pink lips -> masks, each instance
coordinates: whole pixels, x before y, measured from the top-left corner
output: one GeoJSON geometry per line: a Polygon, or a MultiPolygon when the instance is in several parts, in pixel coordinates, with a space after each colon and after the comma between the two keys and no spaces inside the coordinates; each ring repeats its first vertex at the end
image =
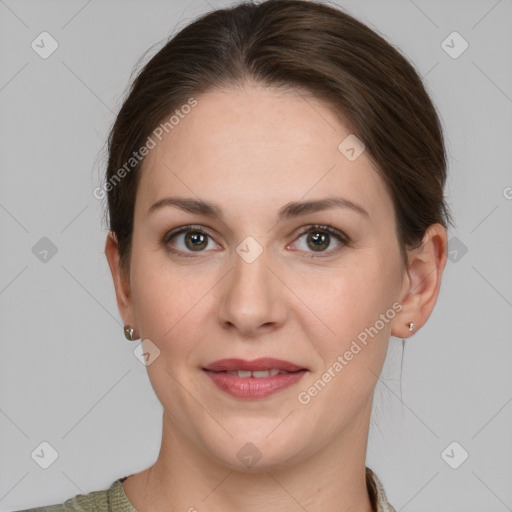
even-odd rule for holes
{"type": "Polygon", "coordinates": [[[210,364],[203,369],[219,389],[237,398],[248,399],[263,398],[288,387],[299,381],[308,370],[290,362],[273,358],[262,358],[251,361],[239,359],[222,359],[210,364]],[[259,372],[267,370],[279,370],[280,374],[261,377],[250,376],[242,377],[228,373],[237,370],[246,372],[250,371],[259,372]]]}
{"type": "Polygon", "coordinates": [[[290,372],[305,369],[287,361],[271,358],[261,358],[251,361],[246,361],[246,360],[231,358],[233,359],[224,359],[216,361],[205,367],[204,369],[212,371],[224,371],[241,370],[254,371],[272,369],[277,369],[290,372]]]}

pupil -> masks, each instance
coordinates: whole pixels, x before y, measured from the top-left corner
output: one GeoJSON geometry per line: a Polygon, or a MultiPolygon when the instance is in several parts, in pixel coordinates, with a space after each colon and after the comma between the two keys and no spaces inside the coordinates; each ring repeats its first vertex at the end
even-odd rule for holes
{"type": "Polygon", "coordinates": [[[327,234],[322,234],[316,233],[312,235],[311,235],[310,239],[312,239],[314,244],[314,247],[319,248],[325,248],[328,244],[325,243],[327,238],[327,234]]]}
{"type": "Polygon", "coordinates": [[[203,248],[204,243],[206,239],[205,235],[201,233],[194,233],[190,234],[189,232],[186,237],[187,246],[190,248],[194,249],[203,248]],[[188,242],[192,242],[192,244],[190,247],[188,242]]]}

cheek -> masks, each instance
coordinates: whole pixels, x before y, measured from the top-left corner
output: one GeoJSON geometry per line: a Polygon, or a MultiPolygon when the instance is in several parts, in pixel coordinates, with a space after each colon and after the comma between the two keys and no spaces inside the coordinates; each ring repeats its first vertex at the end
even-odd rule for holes
{"type": "MultiPolygon", "coordinates": [[[[357,260],[336,272],[340,277],[332,277],[325,287],[326,291],[323,296],[318,293],[310,300],[322,321],[330,329],[322,329],[325,334],[321,349],[325,365],[329,366],[353,346],[355,340],[362,348],[352,360],[350,366],[367,365],[379,365],[379,361],[384,357],[391,328],[391,321],[395,314],[393,307],[399,288],[399,263],[393,263],[393,258],[380,258],[376,252],[369,251],[365,254],[358,254],[357,260]]],[[[358,351],[356,346],[353,351],[358,351]]]]}
{"type": "Polygon", "coordinates": [[[153,252],[145,250],[134,251],[132,258],[132,289],[136,316],[141,335],[152,340],[159,347],[165,347],[166,353],[173,355],[179,351],[182,357],[193,348],[192,341],[200,339],[206,311],[213,297],[208,291],[213,289],[215,284],[215,276],[207,271],[198,271],[192,266],[180,266],[170,261],[163,250],[153,252]]]}

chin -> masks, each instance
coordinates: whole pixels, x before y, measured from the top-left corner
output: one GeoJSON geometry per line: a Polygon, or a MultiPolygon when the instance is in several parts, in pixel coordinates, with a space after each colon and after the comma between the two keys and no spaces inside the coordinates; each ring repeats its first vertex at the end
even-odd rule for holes
{"type": "MultiPolygon", "coordinates": [[[[290,467],[297,462],[301,448],[291,441],[284,431],[270,439],[274,434],[267,437],[267,429],[253,433],[247,433],[236,436],[221,446],[217,445],[211,449],[212,454],[219,462],[233,470],[241,472],[253,473],[290,467]]],[[[298,438],[303,441],[302,437],[298,438]]]]}

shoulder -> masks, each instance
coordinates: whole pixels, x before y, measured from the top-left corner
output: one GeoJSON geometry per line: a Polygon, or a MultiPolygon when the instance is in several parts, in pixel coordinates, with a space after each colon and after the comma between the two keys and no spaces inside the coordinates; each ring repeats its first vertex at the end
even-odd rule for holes
{"type": "Polygon", "coordinates": [[[87,494],[81,494],[67,500],[64,503],[16,511],[14,512],[137,512],[126,498],[123,490],[122,481],[127,477],[123,477],[113,482],[109,489],[96,491],[91,492],[87,494]]]}

